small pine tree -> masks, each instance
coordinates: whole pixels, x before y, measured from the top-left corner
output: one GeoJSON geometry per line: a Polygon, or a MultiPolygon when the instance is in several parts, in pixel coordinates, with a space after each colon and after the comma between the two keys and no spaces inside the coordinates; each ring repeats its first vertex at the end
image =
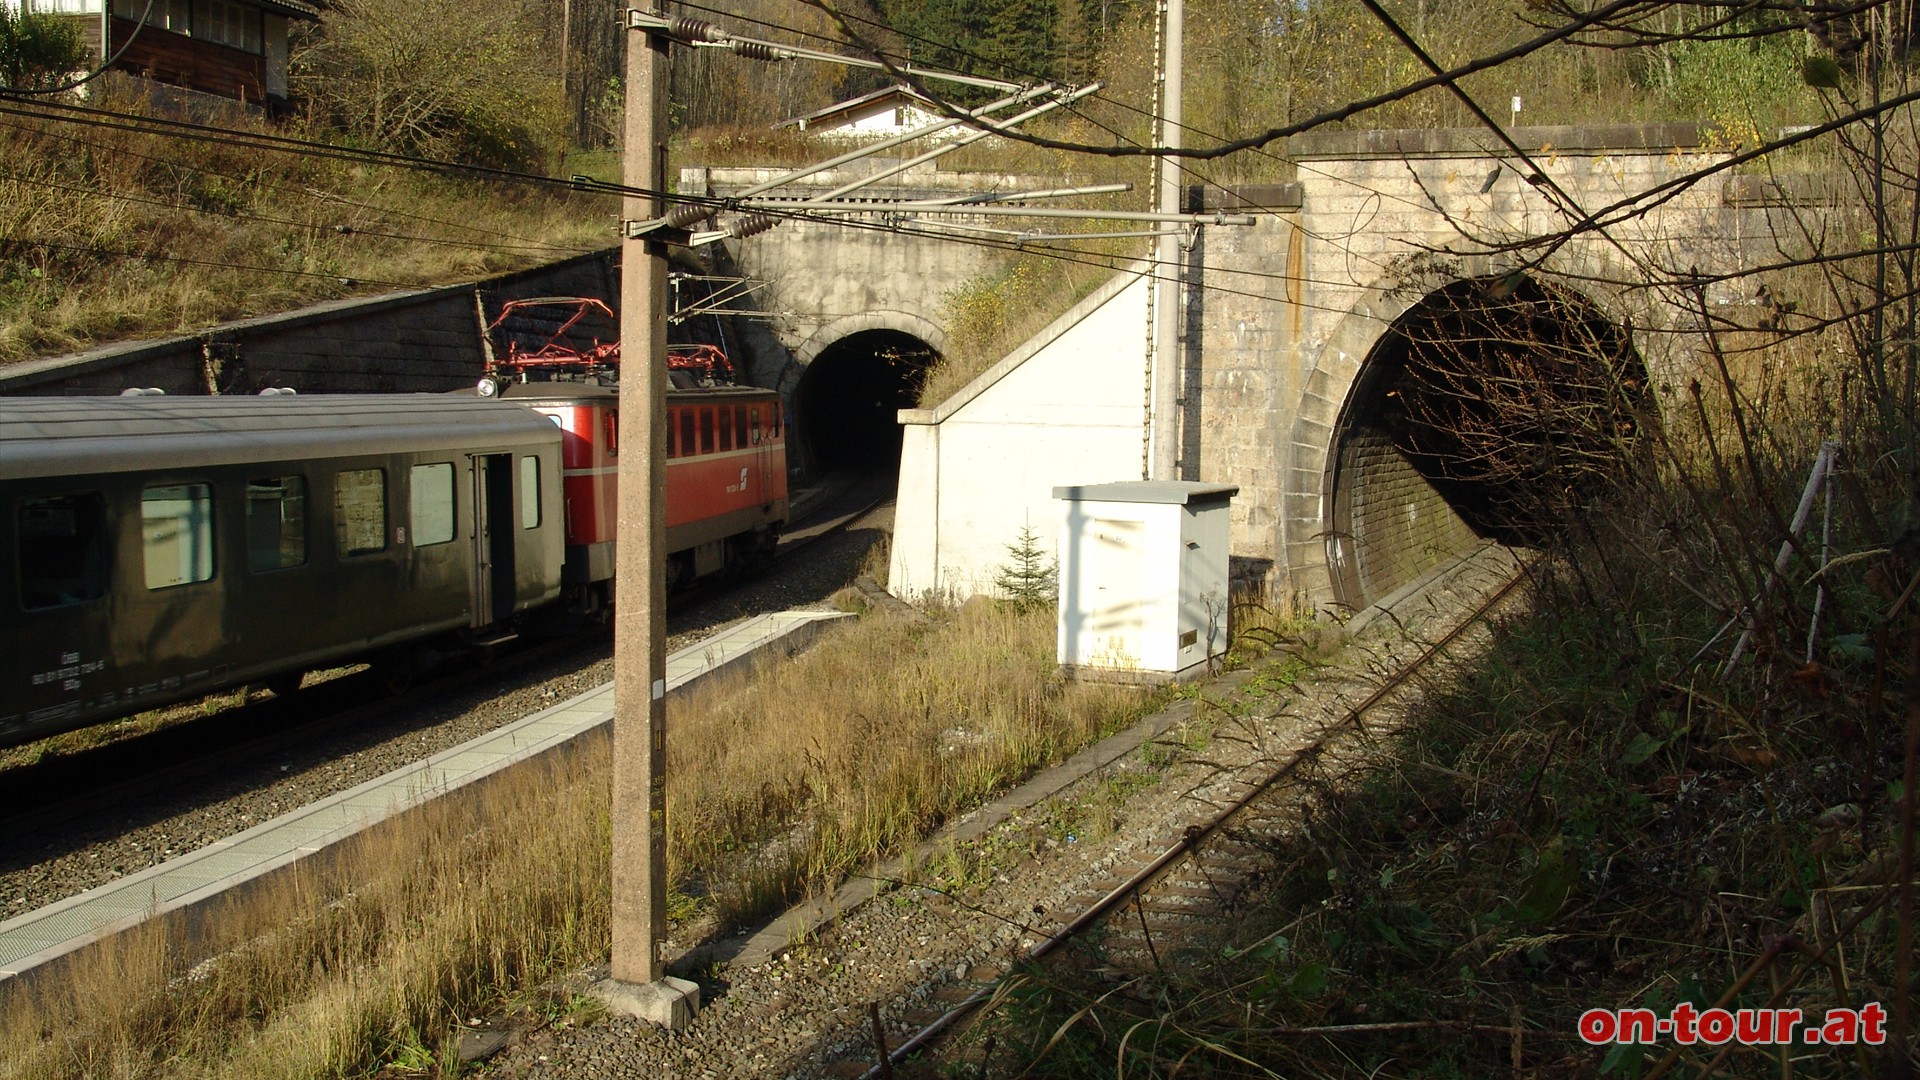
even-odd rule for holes
{"type": "Polygon", "coordinates": [[[1017,541],[1006,546],[1010,561],[1003,565],[996,576],[995,584],[1017,610],[1024,611],[1053,604],[1057,596],[1057,564],[1043,549],[1031,525],[1023,527],[1017,541]]]}

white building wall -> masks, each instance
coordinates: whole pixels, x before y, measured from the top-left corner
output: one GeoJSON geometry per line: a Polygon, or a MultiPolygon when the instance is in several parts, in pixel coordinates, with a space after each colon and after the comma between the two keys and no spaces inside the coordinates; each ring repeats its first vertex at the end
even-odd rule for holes
{"type": "MultiPolygon", "coordinates": [[[[818,131],[822,135],[853,138],[877,138],[889,137],[931,126],[945,118],[912,105],[896,105],[888,104],[860,112],[842,126],[818,131]]],[[[948,127],[937,134],[943,138],[954,138],[967,132],[964,127],[948,127]]]]}
{"type": "Polygon", "coordinates": [[[969,386],[934,409],[901,410],[904,438],[890,576],[890,591],[906,600],[943,594],[961,598],[993,591],[993,582],[1024,527],[1032,526],[1042,550],[1057,551],[1058,507],[1050,495],[1054,486],[1141,479],[1146,349],[1145,326],[1148,291],[1142,265],[1124,271],[969,386]]]}

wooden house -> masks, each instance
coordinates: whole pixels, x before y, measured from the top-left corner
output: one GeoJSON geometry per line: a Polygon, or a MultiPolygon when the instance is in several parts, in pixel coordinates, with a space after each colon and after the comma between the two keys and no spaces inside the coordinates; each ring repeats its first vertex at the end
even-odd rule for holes
{"type": "Polygon", "coordinates": [[[113,67],[179,88],[276,110],[288,103],[288,28],[291,21],[318,19],[319,8],[306,0],[151,0],[39,0],[0,0],[10,9],[59,15],[84,22],[96,57],[116,57],[113,67]]]}

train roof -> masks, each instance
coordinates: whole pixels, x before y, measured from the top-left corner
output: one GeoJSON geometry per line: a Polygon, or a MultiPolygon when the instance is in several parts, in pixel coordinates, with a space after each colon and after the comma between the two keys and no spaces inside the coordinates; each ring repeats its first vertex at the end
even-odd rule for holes
{"type": "MultiPolygon", "coordinates": [[[[599,384],[564,380],[509,382],[502,386],[498,394],[506,400],[533,403],[587,402],[617,402],[618,388],[599,384]]],[[[777,397],[777,391],[753,386],[716,385],[697,387],[668,387],[667,396],[669,403],[684,404],[702,401],[744,400],[777,397]]],[[[463,395],[474,395],[473,389],[457,392],[463,395]]]]}
{"type": "Polygon", "coordinates": [[[48,397],[0,397],[0,479],[296,460],[370,454],[543,444],[558,438],[551,420],[512,402],[430,394],[395,395],[48,397]]]}

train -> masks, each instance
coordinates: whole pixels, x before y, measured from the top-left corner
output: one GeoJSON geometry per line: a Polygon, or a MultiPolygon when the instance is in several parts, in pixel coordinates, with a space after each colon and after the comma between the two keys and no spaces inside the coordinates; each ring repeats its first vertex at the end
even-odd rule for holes
{"type": "MultiPolygon", "coordinates": [[[[498,645],[540,624],[604,616],[612,603],[618,439],[618,391],[594,378],[494,380],[460,394],[205,397],[133,396],[0,399],[0,747],[245,685],[291,690],[306,671],[365,659],[402,680],[450,651],[498,645]]],[[[746,387],[689,385],[679,378],[667,401],[668,586],[769,560],[788,515],[785,414],[777,392],[746,387]]]]}

